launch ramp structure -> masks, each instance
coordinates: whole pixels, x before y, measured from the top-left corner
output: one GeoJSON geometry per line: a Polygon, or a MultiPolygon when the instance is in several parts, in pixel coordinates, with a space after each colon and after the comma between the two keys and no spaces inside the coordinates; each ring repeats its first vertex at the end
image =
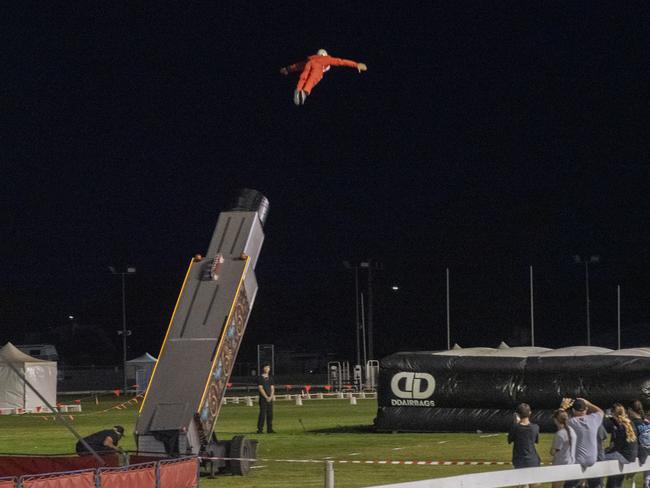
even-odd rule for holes
{"type": "MultiPolygon", "coordinates": [[[[206,454],[210,456],[245,458],[254,457],[256,443],[239,435],[230,441],[217,441],[214,431],[226,389],[254,301],[258,287],[254,271],[264,238],[263,227],[268,211],[268,200],[256,190],[242,190],[233,208],[220,213],[217,224],[205,257],[197,256],[191,259],[158,359],[140,409],[135,432],[139,452],[171,455],[206,454]]],[[[234,473],[243,474],[248,470],[247,462],[234,461],[216,467],[230,467],[234,473]]]]}

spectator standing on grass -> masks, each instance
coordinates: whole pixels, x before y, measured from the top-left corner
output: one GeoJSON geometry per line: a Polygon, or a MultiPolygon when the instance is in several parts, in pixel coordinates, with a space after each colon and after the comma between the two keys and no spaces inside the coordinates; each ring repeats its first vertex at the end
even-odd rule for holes
{"type": "MultiPolygon", "coordinates": [[[[559,408],[568,412],[571,408],[572,417],[568,420],[567,425],[575,431],[576,435],[576,445],[575,462],[585,467],[593,465],[598,459],[598,433],[603,421],[604,414],[602,409],[588,401],[582,398],[573,399],[564,397],[559,408]]],[[[589,488],[600,488],[601,484],[600,478],[590,478],[587,481],[589,488]]],[[[565,482],[565,488],[572,488],[579,485],[580,480],[571,480],[565,482]]]]}
{"type": "MultiPolygon", "coordinates": [[[[650,453],[650,422],[645,414],[642,402],[639,400],[634,400],[630,405],[628,411],[628,415],[630,419],[635,426],[638,444],[638,458],[640,464],[644,464],[650,453]]],[[[644,474],[644,488],[650,488],[650,471],[646,471],[644,474]]]]}
{"type": "MultiPolygon", "coordinates": [[[[553,418],[557,431],[553,439],[550,451],[553,465],[566,465],[575,463],[576,440],[576,434],[572,427],[568,426],[569,416],[565,410],[559,409],[554,411],[553,418]]],[[[552,483],[552,488],[564,488],[564,481],[558,481],[552,483]]]]}
{"type": "MultiPolygon", "coordinates": [[[[638,445],[636,433],[633,423],[629,419],[623,406],[619,403],[615,403],[612,407],[612,413],[611,417],[606,417],[604,422],[606,430],[611,434],[611,442],[605,453],[605,460],[616,460],[623,464],[627,464],[636,460],[638,453],[638,445]]],[[[609,476],[607,480],[607,488],[621,488],[624,478],[623,474],[614,476],[609,476]]]]}
{"type": "Polygon", "coordinates": [[[259,407],[259,412],[257,428],[257,433],[262,435],[265,420],[266,420],[267,432],[270,433],[275,433],[272,427],[273,415],[273,406],[275,390],[274,382],[273,378],[270,374],[270,365],[264,365],[262,374],[258,377],[259,407]]]}
{"type": "MultiPolygon", "coordinates": [[[[526,403],[522,403],[517,406],[514,416],[514,422],[511,427],[508,436],[508,444],[513,443],[513,450],[512,463],[515,469],[540,466],[540,458],[535,448],[535,444],[539,441],[539,425],[530,422],[531,410],[530,406],[526,403]]],[[[533,487],[540,485],[530,485],[533,487]]]]}

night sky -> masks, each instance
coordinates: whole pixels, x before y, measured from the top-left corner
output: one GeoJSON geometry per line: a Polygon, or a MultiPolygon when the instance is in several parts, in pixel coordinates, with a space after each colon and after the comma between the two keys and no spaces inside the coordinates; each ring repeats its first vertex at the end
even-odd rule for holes
{"type": "Polygon", "coordinates": [[[374,282],[376,357],[402,350],[432,350],[446,347],[445,268],[451,268],[451,341],[467,346],[528,343],[530,265],[534,266],[536,345],[556,347],[586,343],[584,266],[575,265],[573,255],[600,255],[601,262],[590,267],[592,344],[616,346],[616,285],[622,285],[623,347],[648,345],[650,317],[650,180],[647,13],[615,5],[599,12],[588,2],[548,2],[536,7],[527,2],[221,2],[173,8],[104,2],[71,9],[46,5],[4,12],[1,139],[3,223],[0,281],[2,324],[0,342],[44,341],[73,314],[75,322],[107,336],[115,348],[75,340],[105,363],[120,361],[121,283],[107,268],[137,267],[137,275],[126,278],[130,357],[158,351],[190,257],[206,251],[219,212],[227,208],[237,187],[256,188],[270,199],[265,243],[256,269],[260,288],[242,348],[242,358],[251,358],[258,342],[305,351],[331,352],[351,361],[354,348],[354,275],[342,266],[342,260],[383,262],[374,282]],[[296,77],[281,77],[279,69],[321,49],[369,65],[365,74],[349,68],[332,68],[301,108],[291,103],[296,77]]]}

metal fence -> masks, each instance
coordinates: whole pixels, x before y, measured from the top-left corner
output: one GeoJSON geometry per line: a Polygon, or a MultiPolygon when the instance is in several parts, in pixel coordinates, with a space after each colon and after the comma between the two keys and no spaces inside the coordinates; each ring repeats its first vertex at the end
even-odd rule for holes
{"type": "Polygon", "coordinates": [[[187,457],[182,458],[137,464],[123,467],[114,467],[50,473],[34,474],[11,478],[0,478],[0,488],[59,488],[63,486],[67,488],[140,488],[144,486],[159,488],[195,488],[199,486],[199,457],[187,457]]]}

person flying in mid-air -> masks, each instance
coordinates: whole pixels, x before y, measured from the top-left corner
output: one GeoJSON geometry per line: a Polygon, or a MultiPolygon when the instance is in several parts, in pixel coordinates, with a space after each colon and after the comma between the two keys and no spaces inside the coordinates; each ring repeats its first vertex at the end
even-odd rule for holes
{"type": "Polygon", "coordinates": [[[319,83],[323,77],[325,72],[329,70],[331,66],[346,66],[356,68],[360,73],[367,70],[367,66],[363,63],[359,63],[355,61],[339,58],[331,57],[325,49],[319,49],[316,55],[308,56],[307,60],[292,64],[280,69],[280,73],[284,75],[295,72],[300,72],[300,74],[296,89],[294,92],[294,103],[297,105],[303,105],[307,97],[311,92],[315,85],[319,83]]]}

